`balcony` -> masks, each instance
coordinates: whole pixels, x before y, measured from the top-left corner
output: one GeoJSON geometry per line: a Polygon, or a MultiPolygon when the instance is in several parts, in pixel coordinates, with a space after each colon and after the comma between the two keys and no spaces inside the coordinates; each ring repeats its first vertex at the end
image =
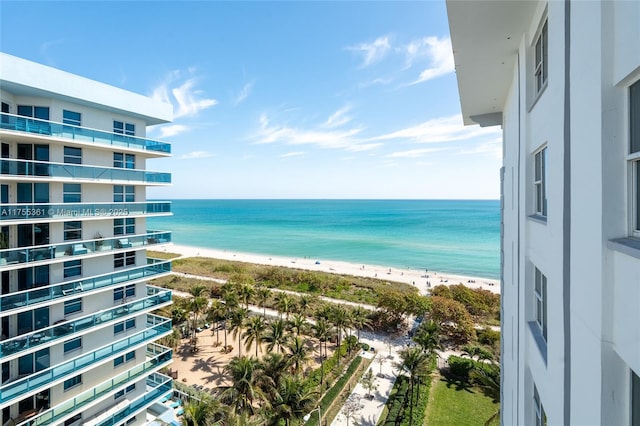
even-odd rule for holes
{"type": "Polygon", "coordinates": [[[30,394],[34,394],[46,387],[50,387],[72,376],[79,374],[91,367],[96,368],[101,364],[145,342],[149,343],[171,332],[172,328],[170,319],[149,315],[147,316],[148,324],[144,330],[102,347],[87,354],[82,355],[72,360],[58,364],[52,367],[9,382],[0,386],[0,407],[5,407],[12,403],[17,402],[18,398],[23,398],[30,394]]]}
{"type": "Polygon", "coordinates": [[[2,113],[0,116],[0,129],[17,132],[30,135],[49,136],[82,144],[92,144],[117,148],[123,148],[147,151],[152,153],[163,154],[167,155],[171,153],[171,148],[170,144],[153,140],[77,126],[10,114],[2,113]]]}
{"type": "Polygon", "coordinates": [[[3,316],[10,313],[11,310],[22,308],[36,304],[49,302],[69,296],[79,297],[88,292],[121,284],[133,281],[156,277],[167,274],[171,271],[171,261],[161,261],[153,259],[147,259],[148,265],[128,269],[121,271],[90,278],[66,282],[28,290],[6,294],[0,296],[0,311],[3,316]]]}
{"type": "Polygon", "coordinates": [[[62,341],[72,338],[74,334],[85,330],[102,326],[144,312],[148,312],[162,307],[171,303],[172,299],[172,292],[162,288],[147,286],[147,297],[124,304],[81,318],[69,321],[63,320],[51,326],[4,340],[0,344],[0,360],[6,363],[6,358],[20,356],[24,353],[58,341],[62,341]]]}
{"type": "MultiPolygon", "coordinates": [[[[159,345],[151,344],[147,348],[147,361],[120,375],[99,385],[94,388],[60,404],[23,423],[17,423],[21,426],[40,426],[60,424],[64,418],[81,411],[90,404],[94,404],[97,400],[112,396],[115,392],[145,376],[148,376],[145,382],[147,389],[146,393],[130,403],[131,408],[138,407],[132,413],[136,412],[146,405],[154,402],[172,390],[171,378],[155,372],[169,364],[172,359],[172,350],[159,345]]],[[[105,416],[109,419],[101,419],[100,415],[84,423],[99,421],[107,421],[117,416],[128,415],[129,409],[125,409],[112,415],[105,416]]]]}
{"type": "Polygon", "coordinates": [[[118,218],[145,216],[165,216],[171,214],[171,202],[165,201],[158,202],[82,203],[41,203],[4,204],[0,205],[0,224],[9,225],[13,222],[20,223],[27,221],[31,222],[56,220],[61,221],[118,218]]]}
{"type": "Polygon", "coordinates": [[[6,266],[9,270],[27,266],[23,264],[38,262],[44,262],[49,263],[67,261],[76,258],[86,257],[97,254],[102,255],[110,254],[117,250],[128,249],[137,249],[171,242],[171,232],[165,231],[149,231],[145,234],[116,236],[112,238],[103,238],[37,246],[6,249],[0,250],[0,266],[6,266]]]}
{"type": "Polygon", "coordinates": [[[27,177],[39,179],[67,181],[72,180],[80,182],[126,183],[139,184],[171,184],[171,174],[167,173],[121,168],[115,168],[59,163],[12,159],[0,159],[0,175],[21,179],[27,177]]]}

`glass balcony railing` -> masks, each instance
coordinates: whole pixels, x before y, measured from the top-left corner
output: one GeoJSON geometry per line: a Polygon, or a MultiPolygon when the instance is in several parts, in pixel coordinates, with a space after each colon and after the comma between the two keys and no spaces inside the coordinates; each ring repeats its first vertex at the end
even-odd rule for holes
{"type": "Polygon", "coordinates": [[[53,367],[34,373],[22,378],[3,384],[0,388],[0,404],[6,404],[18,399],[29,393],[33,393],[71,376],[79,374],[84,369],[91,366],[97,367],[98,363],[112,358],[146,342],[150,343],[172,331],[171,320],[164,318],[148,315],[151,320],[143,331],[134,334],[111,344],[102,347],[87,354],[82,355],[72,360],[58,364],[53,367]]]}
{"type": "Polygon", "coordinates": [[[133,235],[123,235],[110,238],[103,238],[37,246],[6,249],[0,250],[0,266],[7,265],[20,265],[26,263],[36,262],[48,260],[57,260],[66,261],[79,256],[84,256],[97,253],[102,254],[108,254],[116,250],[144,247],[171,242],[171,232],[165,231],[149,231],[145,234],[133,235]]]}
{"type": "Polygon", "coordinates": [[[147,259],[148,265],[136,267],[113,273],[79,280],[70,281],[23,291],[1,295],[0,298],[0,311],[5,312],[34,304],[48,302],[68,296],[80,296],[85,292],[117,285],[129,282],[135,280],[156,277],[161,274],[165,274],[171,272],[171,261],[150,259],[147,259]]]}
{"type": "Polygon", "coordinates": [[[131,407],[141,407],[162,397],[172,390],[171,378],[155,372],[170,363],[172,359],[172,350],[156,344],[149,344],[147,348],[147,361],[120,375],[97,386],[38,415],[38,416],[18,425],[23,426],[41,426],[59,424],[63,418],[73,413],[81,411],[89,404],[116,391],[123,388],[127,385],[137,381],[147,375],[145,383],[147,390],[143,395],[130,403],[128,407],[102,420],[107,421],[116,416],[120,416],[131,407]]]}
{"type": "Polygon", "coordinates": [[[121,168],[113,168],[83,165],[69,164],[12,159],[0,159],[0,174],[3,175],[23,177],[22,176],[44,177],[67,178],[76,180],[105,181],[119,181],[131,183],[166,184],[171,183],[171,174],[167,173],[121,168]]]}
{"type": "Polygon", "coordinates": [[[78,319],[67,321],[63,320],[51,326],[5,340],[0,343],[0,361],[5,357],[16,355],[53,342],[72,338],[74,334],[107,323],[128,317],[141,312],[154,310],[172,301],[171,291],[156,287],[147,286],[147,297],[127,303],[78,319]]]}
{"type": "Polygon", "coordinates": [[[171,144],[117,133],[113,133],[99,130],[27,117],[19,116],[11,114],[2,113],[0,117],[0,128],[7,130],[55,137],[79,142],[135,149],[167,154],[171,154],[171,144]]]}
{"type": "Polygon", "coordinates": [[[171,213],[171,202],[165,201],[158,202],[106,203],[64,203],[0,204],[0,225],[2,221],[25,220],[84,220],[94,218],[104,219],[109,218],[123,218],[144,215],[166,215],[171,213]]]}

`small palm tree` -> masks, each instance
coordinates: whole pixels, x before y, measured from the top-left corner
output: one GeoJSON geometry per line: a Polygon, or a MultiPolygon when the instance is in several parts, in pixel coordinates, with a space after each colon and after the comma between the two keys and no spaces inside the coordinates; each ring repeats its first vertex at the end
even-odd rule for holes
{"type": "Polygon", "coordinates": [[[222,392],[222,396],[223,402],[231,406],[236,413],[241,413],[246,412],[254,415],[254,402],[261,399],[263,395],[256,383],[256,378],[261,365],[255,357],[234,357],[224,369],[231,377],[232,385],[222,392]]]}
{"type": "Polygon", "coordinates": [[[369,317],[369,311],[359,306],[352,310],[351,315],[351,323],[353,327],[357,330],[357,336],[358,342],[360,339],[360,331],[366,328],[371,328],[371,321],[369,317]]]}
{"type": "Polygon", "coordinates": [[[349,322],[349,315],[345,308],[341,306],[335,306],[331,311],[331,315],[329,320],[334,326],[337,332],[337,346],[338,354],[338,364],[341,358],[340,354],[341,338],[343,332],[348,328],[349,322]]]}
{"type": "Polygon", "coordinates": [[[189,306],[193,322],[191,327],[192,331],[192,348],[195,352],[197,349],[197,345],[196,330],[198,327],[198,323],[200,314],[207,305],[208,301],[206,297],[204,296],[207,289],[204,285],[195,285],[190,288],[189,291],[193,297],[190,301],[189,306]]]}
{"type": "Polygon", "coordinates": [[[255,290],[253,286],[248,284],[242,284],[238,286],[237,294],[240,301],[245,304],[245,308],[247,309],[249,308],[249,304],[255,294],[255,290]]]}
{"type": "Polygon", "coordinates": [[[300,315],[307,316],[310,312],[312,305],[312,298],[308,295],[302,295],[298,298],[297,303],[297,310],[300,315]]]}
{"type": "Polygon", "coordinates": [[[302,366],[308,362],[308,349],[306,346],[306,341],[299,336],[297,336],[291,339],[290,339],[286,346],[288,352],[289,358],[289,364],[291,365],[292,369],[295,374],[299,373],[302,366]]]}
{"type": "Polygon", "coordinates": [[[303,378],[296,376],[285,376],[277,388],[274,397],[270,411],[271,415],[265,418],[266,425],[271,426],[279,425],[281,420],[284,420],[285,426],[289,426],[294,422],[299,423],[303,418],[317,403],[317,392],[308,385],[303,378]]]}
{"type": "Polygon", "coordinates": [[[201,399],[199,400],[194,399],[186,404],[184,409],[183,422],[183,426],[207,426],[217,424],[215,423],[223,417],[223,410],[219,401],[206,396],[201,399]]]}
{"type": "Polygon", "coordinates": [[[293,299],[288,294],[280,292],[276,295],[275,300],[275,306],[279,313],[281,318],[284,313],[286,319],[293,308],[294,303],[293,299]]]}
{"type": "Polygon", "coordinates": [[[266,303],[269,299],[270,298],[272,293],[270,289],[266,287],[258,287],[256,291],[255,298],[256,302],[259,307],[263,308],[263,317],[267,318],[266,317],[266,303]]]}
{"type": "Polygon", "coordinates": [[[426,354],[435,354],[437,350],[441,350],[442,346],[440,342],[440,332],[438,324],[432,320],[428,320],[420,325],[413,336],[413,341],[419,345],[426,354]]]}
{"type": "Polygon", "coordinates": [[[305,317],[300,314],[293,314],[288,321],[289,329],[294,332],[298,336],[306,331],[307,327],[307,321],[305,317]]]}
{"type": "Polygon", "coordinates": [[[423,376],[427,375],[428,369],[429,356],[418,347],[410,347],[399,352],[401,362],[394,365],[402,372],[403,372],[409,376],[410,394],[410,411],[409,424],[413,424],[413,420],[414,390],[414,386],[417,382],[419,384],[423,376]]]}
{"type": "Polygon", "coordinates": [[[263,317],[259,316],[250,316],[246,322],[246,328],[242,336],[244,340],[245,344],[245,348],[247,351],[250,349],[251,345],[255,343],[255,355],[257,358],[259,349],[261,350],[261,344],[262,338],[265,332],[267,325],[263,317]]]}
{"type": "Polygon", "coordinates": [[[238,357],[242,356],[241,352],[242,344],[241,345],[242,330],[244,323],[248,316],[249,312],[246,308],[238,308],[232,312],[230,318],[229,325],[229,329],[231,332],[234,339],[237,337],[238,339],[238,357]]]}
{"type": "Polygon", "coordinates": [[[284,320],[280,318],[275,320],[268,323],[265,333],[262,340],[267,343],[267,351],[270,352],[275,348],[279,354],[281,351],[281,347],[288,341],[288,337],[284,320]]]}
{"type": "Polygon", "coordinates": [[[265,395],[272,395],[280,384],[281,378],[285,375],[289,359],[282,354],[275,352],[269,352],[261,359],[261,365],[256,378],[256,382],[265,395]]]}
{"type": "MultiPolygon", "coordinates": [[[[215,299],[211,301],[207,314],[207,320],[216,324],[215,328],[216,338],[216,343],[219,344],[219,335],[220,323],[225,320],[226,309],[226,305],[219,300],[215,299]]],[[[226,327],[225,330],[226,333],[226,327]]]]}

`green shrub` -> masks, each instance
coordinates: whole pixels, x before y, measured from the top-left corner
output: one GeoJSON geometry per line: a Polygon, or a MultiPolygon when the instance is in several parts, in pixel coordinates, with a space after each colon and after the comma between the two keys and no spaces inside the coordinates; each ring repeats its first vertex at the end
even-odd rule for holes
{"type": "Polygon", "coordinates": [[[451,355],[448,359],[449,370],[451,375],[465,382],[469,380],[469,373],[474,366],[475,362],[468,358],[464,358],[453,355],[451,355]]]}
{"type": "Polygon", "coordinates": [[[369,351],[370,347],[368,344],[364,343],[361,344],[362,350],[367,351],[369,351]]]}

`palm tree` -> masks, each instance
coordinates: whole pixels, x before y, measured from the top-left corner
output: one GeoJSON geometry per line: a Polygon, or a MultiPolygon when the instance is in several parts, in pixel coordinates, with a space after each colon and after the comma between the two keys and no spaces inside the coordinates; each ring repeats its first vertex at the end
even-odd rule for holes
{"type": "Polygon", "coordinates": [[[285,344],[288,339],[288,335],[286,333],[286,328],[284,320],[280,318],[276,319],[276,320],[269,322],[264,336],[263,336],[262,340],[267,343],[267,351],[271,352],[275,347],[278,353],[282,352],[281,351],[281,346],[285,344]]]}
{"type": "MultiPolygon", "coordinates": [[[[207,320],[216,324],[215,328],[216,338],[216,343],[219,344],[219,334],[220,324],[225,318],[226,309],[226,305],[221,301],[217,299],[213,299],[210,304],[207,313],[207,320]]],[[[226,326],[225,331],[226,333],[226,326]]]]}
{"type": "Polygon", "coordinates": [[[236,413],[241,413],[246,412],[254,415],[254,402],[262,398],[263,395],[255,380],[261,367],[260,364],[256,358],[243,356],[244,357],[234,357],[224,369],[231,377],[232,385],[222,393],[223,402],[229,404],[236,413]]]}
{"type": "Polygon", "coordinates": [[[418,347],[410,347],[399,352],[401,362],[394,365],[402,372],[403,372],[409,376],[410,394],[410,413],[409,424],[412,424],[413,416],[412,418],[414,401],[414,384],[417,383],[419,384],[421,379],[428,371],[429,356],[418,347]]]}
{"type": "Polygon", "coordinates": [[[337,333],[337,340],[338,360],[339,364],[341,357],[340,351],[341,341],[341,336],[343,331],[347,329],[349,323],[347,310],[341,306],[335,306],[332,310],[331,316],[329,319],[336,329],[337,333]]]}
{"type": "Polygon", "coordinates": [[[287,319],[293,307],[294,302],[292,298],[288,294],[280,292],[276,295],[275,300],[275,306],[279,313],[281,318],[283,313],[287,319]]]}
{"type": "Polygon", "coordinates": [[[197,351],[197,345],[196,330],[198,327],[199,316],[201,312],[206,306],[208,302],[207,298],[204,295],[207,289],[204,285],[193,285],[189,290],[189,291],[193,297],[190,301],[189,305],[192,315],[193,321],[191,329],[192,329],[192,337],[191,342],[193,351],[197,351]]]}
{"type": "Polygon", "coordinates": [[[263,317],[267,318],[266,317],[266,303],[269,298],[270,298],[272,293],[270,289],[266,287],[258,287],[256,291],[255,297],[257,305],[262,308],[263,308],[263,317]]]}
{"type": "Polygon", "coordinates": [[[261,359],[261,367],[258,371],[258,375],[256,379],[256,383],[261,389],[265,395],[272,395],[280,384],[280,380],[285,374],[288,363],[288,359],[282,354],[275,352],[269,352],[261,359]]]}
{"type": "Polygon", "coordinates": [[[231,312],[229,324],[229,331],[231,331],[233,338],[238,338],[238,356],[241,357],[242,356],[241,352],[242,344],[241,345],[242,329],[243,325],[249,314],[248,310],[239,306],[238,308],[231,312]]]}
{"type": "Polygon", "coordinates": [[[183,425],[186,426],[205,426],[214,425],[222,416],[223,410],[218,400],[216,400],[205,396],[199,400],[195,399],[187,403],[184,408],[183,425]]]}
{"type": "Polygon", "coordinates": [[[246,328],[242,336],[244,340],[245,344],[245,348],[247,351],[250,349],[251,345],[255,343],[255,356],[258,357],[258,350],[262,348],[260,344],[266,328],[266,323],[263,317],[259,316],[250,316],[245,324],[246,328]]]}
{"type": "Polygon", "coordinates": [[[298,336],[307,329],[307,321],[305,317],[299,314],[294,314],[288,321],[289,329],[296,332],[294,333],[298,336]]]}
{"type": "MultiPolygon", "coordinates": [[[[500,402],[501,393],[500,388],[500,368],[499,364],[496,364],[492,358],[489,358],[487,365],[483,362],[480,368],[477,368],[477,365],[472,369],[471,374],[473,380],[478,386],[482,388],[484,393],[493,399],[493,402],[500,402]]],[[[485,423],[485,426],[488,426],[500,417],[500,405],[498,405],[497,411],[493,413],[485,423]]]]}
{"type": "Polygon", "coordinates": [[[246,309],[249,309],[249,304],[251,300],[255,294],[255,290],[254,287],[248,284],[240,284],[238,287],[237,294],[240,301],[245,304],[246,309]]]}
{"type": "Polygon", "coordinates": [[[296,336],[288,342],[286,346],[289,354],[289,363],[292,367],[292,369],[295,374],[299,373],[302,366],[308,362],[308,349],[306,346],[306,341],[302,338],[300,336],[296,336]]]}
{"type": "Polygon", "coordinates": [[[304,294],[299,297],[297,301],[297,309],[298,313],[304,316],[308,316],[309,313],[311,309],[312,303],[312,298],[308,295],[304,294]]]}
{"type": "Polygon", "coordinates": [[[331,334],[331,327],[328,321],[323,318],[319,318],[312,327],[314,332],[314,336],[318,339],[321,367],[321,385],[323,384],[324,374],[324,360],[327,355],[327,342],[331,334]],[[324,342],[325,348],[325,353],[323,357],[322,350],[322,342],[324,342]]]}
{"type": "Polygon", "coordinates": [[[357,331],[357,336],[358,342],[360,339],[360,332],[365,328],[371,328],[371,321],[369,318],[369,311],[359,306],[352,310],[351,315],[351,321],[352,325],[357,331]]]}
{"type": "Polygon", "coordinates": [[[413,341],[417,343],[426,354],[434,354],[436,350],[442,349],[442,346],[440,342],[440,332],[438,324],[432,320],[428,320],[420,325],[413,336],[413,341]]]}
{"type": "Polygon", "coordinates": [[[225,284],[222,295],[225,307],[224,314],[223,324],[224,330],[224,341],[225,348],[227,345],[227,322],[231,317],[232,313],[238,306],[238,302],[237,297],[232,287],[225,284]]]}
{"type": "Polygon", "coordinates": [[[292,421],[298,422],[317,404],[317,392],[308,386],[304,379],[298,376],[285,376],[277,388],[271,409],[271,415],[265,418],[267,426],[275,426],[279,424],[280,420],[284,420],[285,426],[290,426],[292,421]]]}

